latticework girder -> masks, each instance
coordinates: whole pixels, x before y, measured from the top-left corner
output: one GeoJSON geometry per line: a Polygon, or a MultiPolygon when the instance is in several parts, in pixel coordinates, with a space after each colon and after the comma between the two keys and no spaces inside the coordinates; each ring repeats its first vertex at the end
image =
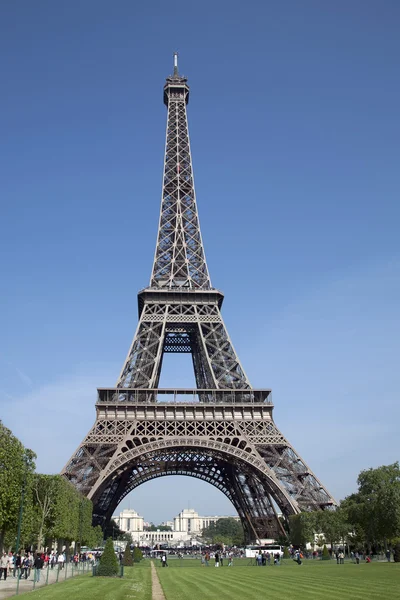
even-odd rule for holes
{"type": "Polygon", "coordinates": [[[157,388],[160,376],[163,352],[188,352],[192,353],[197,388],[222,388],[247,389],[251,387],[231,342],[221,315],[217,300],[214,294],[210,295],[210,300],[197,304],[182,303],[180,295],[172,292],[169,301],[145,300],[134,339],[116,386],[123,388],[157,388]]]}
{"type": "Polygon", "coordinates": [[[162,198],[157,243],[150,286],[171,288],[198,288],[209,289],[211,285],[202,242],[196,203],[186,109],[189,91],[185,78],[176,75],[167,80],[164,97],[168,110],[162,198]]]}
{"type": "Polygon", "coordinates": [[[253,390],[230,339],[220,312],[224,296],[211,286],[200,230],[194,186],[186,109],[189,91],[186,78],[179,76],[175,65],[174,75],[168,78],[164,90],[164,100],[168,110],[163,185],[158,235],[150,286],[138,294],[139,324],[115,389],[99,389],[96,422],[62,473],[93,501],[95,521],[105,526],[125,495],[148,480],[169,475],[187,475],[206,481],[221,490],[231,501],[241,518],[248,540],[275,537],[284,531],[276,513],[277,506],[285,517],[302,511],[322,510],[335,505],[334,500],[273,422],[270,390],[253,390]],[[158,388],[164,353],[191,353],[197,390],[162,390],[158,388]],[[179,395],[196,397],[196,402],[176,402],[179,395]],[[168,391],[173,393],[173,403],[160,401],[168,391]]]}
{"type": "Polygon", "coordinates": [[[301,458],[277,428],[272,418],[272,404],[223,405],[194,403],[160,404],[123,404],[117,403],[98,403],[96,423],[64,471],[65,475],[84,493],[94,501],[98,523],[106,521],[127,493],[145,481],[166,475],[192,475],[215,485],[230,499],[241,517],[249,539],[272,537],[281,531],[281,525],[274,512],[276,504],[285,516],[305,510],[320,510],[332,505],[334,501],[301,458]]]}

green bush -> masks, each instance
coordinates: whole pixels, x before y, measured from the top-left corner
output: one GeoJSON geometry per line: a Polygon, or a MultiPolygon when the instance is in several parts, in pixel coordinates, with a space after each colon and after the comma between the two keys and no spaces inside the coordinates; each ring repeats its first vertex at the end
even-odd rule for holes
{"type": "Polygon", "coordinates": [[[287,546],[284,547],[283,558],[290,558],[290,556],[287,546]]]}
{"type": "Polygon", "coordinates": [[[132,554],[130,550],[130,545],[131,544],[127,543],[124,553],[123,560],[123,565],[126,566],[133,566],[133,559],[132,554]]]}
{"type": "Polygon", "coordinates": [[[139,548],[135,546],[133,552],[133,559],[134,563],[138,563],[142,560],[143,556],[142,552],[139,548]]]}
{"type": "Polygon", "coordinates": [[[400,542],[399,542],[395,545],[393,554],[394,556],[394,562],[399,563],[400,563],[400,542]]]}
{"type": "Polygon", "coordinates": [[[113,577],[119,574],[119,563],[114,551],[113,543],[112,538],[109,537],[106,541],[104,551],[100,559],[100,563],[97,571],[97,575],[102,576],[113,577]]]}
{"type": "Polygon", "coordinates": [[[330,555],[326,546],[326,544],[324,544],[323,549],[322,556],[322,560],[328,560],[330,559],[330,555]]]}

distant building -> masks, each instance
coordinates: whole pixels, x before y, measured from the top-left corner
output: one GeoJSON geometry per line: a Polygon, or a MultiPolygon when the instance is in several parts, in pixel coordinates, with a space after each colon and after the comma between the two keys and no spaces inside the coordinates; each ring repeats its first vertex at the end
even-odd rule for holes
{"type": "Polygon", "coordinates": [[[172,521],[164,521],[160,524],[163,526],[170,527],[172,531],[174,527],[174,522],[172,521]]]}
{"type": "Polygon", "coordinates": [[[131,509],[126,509],[120,513],[119,516],[112,516],[113,519],[121,530],[128,533],[139,532],[143,532],[144,528],[144,521],[143,517],[139,515],[135,510],[131,509]]]}
{"type": "Polygon", "coordinates": [[[241,519],[237,516],[201,516],[193,509],[183,509],[174,519],[174,525],[173,530],[176,532],[180,532],[193,535],[201,535],[202,530],[210,526],[210,524],[215,523],[220,519],[232,518],[238,521],[241,519]]]}
{"type": "Polygon", "coordinates": [[[113,516],[113,519],[121,530],[130,534],[132,538],[133,543],[143,546],[148,546],[152,547],[158,544],[166,544],[170,546],[176,546],[195,545],[197,542],[197,538],[201,537],[202,530],[207,527],[212,523],[225,518],[233,518],[238,521],[241,519],[237,516],[201,516],[193,509],[184,509],[171,521],[164,521],[162,525],[171,527],[172,531],[145,531],[144,528],[149,525],[136,511],[127,508],[118,515],[113,516]]]}

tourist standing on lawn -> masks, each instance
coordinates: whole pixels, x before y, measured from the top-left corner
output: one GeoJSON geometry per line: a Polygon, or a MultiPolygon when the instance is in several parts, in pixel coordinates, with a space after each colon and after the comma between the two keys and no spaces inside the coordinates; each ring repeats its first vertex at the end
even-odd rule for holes
{"type": "Polygon", "coordinates": [[[220,557],[218,552],[216,552],[215,555],[215,567],[219,567],[219,563],[220,557]]]}

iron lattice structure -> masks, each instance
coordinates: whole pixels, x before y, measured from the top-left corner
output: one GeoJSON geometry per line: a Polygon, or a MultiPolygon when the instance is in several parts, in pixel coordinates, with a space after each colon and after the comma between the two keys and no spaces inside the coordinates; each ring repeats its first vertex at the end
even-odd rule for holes
{"type": "Polygon", "coordinates": [[[98,390],[96,423],[65,467],[62,473],[94,503],[94,521],[105,526],[124,496],[145,481],[168,475],[186,475],[204,480],[221,490],[231,501],[240,516],[248,541],[276,537],[284,531],[277,515],[278,508],[285,517],[306,510],[321,510],[335,505],[335,501],[275,425],[270,390],[256,390],[252,388],[229,337],[220,311],[224,295],[211,285],[201,235],[195,194],[186,109],[189,97],[187,79],[179,75],[175,55],[174,74],[167,78],[164,88],[164,101],[168,110],[162,199],[156,248],[150,285],[138,294],[139,324],[115,388],[98,390]],[[171,390],[158,388],[163,356],[167,353],[191,353],[197,389],[171,390]]]}

